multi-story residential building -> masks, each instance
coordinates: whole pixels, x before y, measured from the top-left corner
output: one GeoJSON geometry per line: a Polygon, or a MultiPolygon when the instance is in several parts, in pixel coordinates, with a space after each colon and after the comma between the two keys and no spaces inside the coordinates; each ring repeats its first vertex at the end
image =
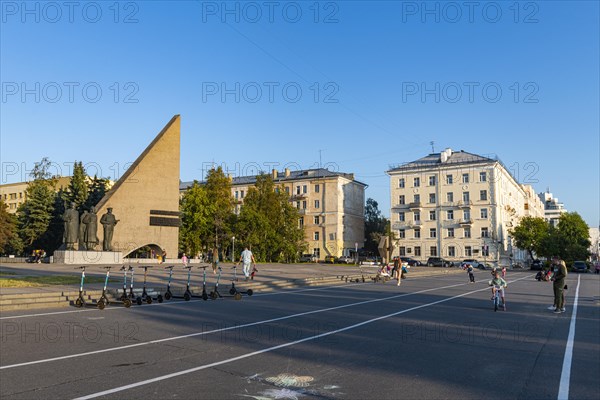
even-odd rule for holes
{"type": "MultiPolygon", "coordinates": [[[[28,182],[20,182],[14,183],[0,185],[0,197],[8,207],[7,211],[12,214],[16,213],[18,208],[26,199],[26,191],[28,182]]],[[[71,177],[58,177],[55,188],[56,190],[65,189],[68,187],[71,177]]]]}
{"type": "Polygon", "coordinates": [[[424,261],[429,257],[441,257],[457,262],[465,258],[477,258],[488,262],[506,264],[524,259],[525,253],[512,247],[508,230],[518,223],[519,218],[541,212],[541,206],[535,200],[530,187],[520,185],[506,168],[498,159],[481,156],[462,151],[447,149],[442,152],[430,154],[415,161],[392,168],[387,172],[390,177],[391,213],[392,229],[397,239],[395,255],[408,256],[424,261]]]}
{"type": "MultiPolygon", "coordinates": [[[[365,190],[367,185],[354,179],[354,175],[349,173],[333,172],[326,169],[314,169],[294,171],[286,169],[282,173],[272,169],[271,175],[276,186],[282,187],[289,195],[290,202],[300,211],[299,226],[304,228],[306,242],[309,246],[309,252],[317,256],[321,260],[330,255],[337,257],[347,255],[354,251],[356,246],[362,249],[364,242],[364,218],[365,190]]],[[[238,201],[234,212],[239,213],[249,189],[255,185],[257,176],[232,177],[232,196],[238,201]]],[[[191,186],[192,182],[185,182],[180,185],[180,190],[184,191],[191,186]]]]}
{"type": "Polygon", "coordinates": [[[554,226],[557,226],[559,220],[561,215],[562,214],[567,212],[562,202],[559,202],[558,198],[555,198],[552,193],[550,193],[548,189],[545,193],[539,193],[539,197],[544,205],[544,216],[547,221],[554,226]]]}

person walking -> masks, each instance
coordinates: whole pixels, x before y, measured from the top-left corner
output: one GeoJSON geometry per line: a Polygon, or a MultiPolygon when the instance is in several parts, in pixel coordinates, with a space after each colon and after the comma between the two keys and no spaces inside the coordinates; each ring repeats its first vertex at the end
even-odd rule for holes
{"type": "Polygon", "coordinates": [[[471,264],[467,264],[466,269],[468,273],[469,278],[469,282],[471,283],[475,283],[474,273],[474,269],[472,265],[471,264]]]}
{"type": "Polygon", "coordinates": [[[189,259],[186,254],[187,253],[183,253],[182,257],[181,259],[184,267],[187,267],[188,265],[189,259]]]}
{"type": "Polygon", "coordinates": [[[252,252],[249,250],[247,246],[245,246],[244,249],[241,254],[240,259],[240,260],[237,265],[239,265],[239,263],[242,263],[243,267],[243,271],[245,278],[246,282],[249,279],[251,272],[250,266],[253,265],[255,268],[256,264],[255,259],[252,252]]]}
{"type": "Polygon", "coordinates": [[[564,294],[565,282],[567,275],[567,270],[565,262],[562,260],[557,260],[557,267],[553,277],[554,303],[555,307],[554,313],[562,313],[566,311],[565,305],[564,294]]]}

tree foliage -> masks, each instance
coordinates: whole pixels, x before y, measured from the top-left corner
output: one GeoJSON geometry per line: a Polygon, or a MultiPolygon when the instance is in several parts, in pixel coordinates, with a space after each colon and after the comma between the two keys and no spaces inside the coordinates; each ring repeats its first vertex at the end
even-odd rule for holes
{"type": "Polygon", "coordinates": [[[388,222],[388,219],[384,217],[378,207],[378,202],[371,198],[368,198],[366,202],[365,211],[365,237],[366,241],[364,246],[365,250],[374,254],[378,255],[378,245],[381,237],[386,234],[388,222]]]}
{"type": "Polygon", "coordinates": [[[105,178],[98,178],[95,174],[89,186],[87,199],[84,204],[84,209],[89,210],[92,206],[96,206],[109,190],[109,179],[105,178]]]}
{"type": "Polygon", "coordinates": [[[68,204],[75,203],[77,209],[81,213],[85,207],[85,204],[88,198],[88,187],[86,173],[82,163],[75,161],[74,164],[73,174],[69,182],[68,188],[63,194],[64,201],[68,204]]]}
{"type": "Polygon", "coordinates": [[[22,242],[18,234],[17,225],[17,220],[16,215],[12,214],[7,211],[8,207],[0,198],[0,253],[5,254],[21,254],[23,247],[22,242]]]}
{"type": "Polygon", "coordinates": [[[543,218],[527,216],[521,219],[519,224],[509,231],[514,241],[515,245],[519,248],[527,251],[532,259],[534,258],[534,253],[541,254],[544,250],[544,246],[547,245],[549,230],[549,225],[543,218]]]}
{"type": "Polygon", "coordinates": [[[197,254],[204,249],[206,249],[211,232],[211,203],[205,187],[201,186],[195,181],[191,188],[186,191],[180,202],[180,208],[182,224],[179,231],[180,241],[180,251],[190,254],[197,254]]]}

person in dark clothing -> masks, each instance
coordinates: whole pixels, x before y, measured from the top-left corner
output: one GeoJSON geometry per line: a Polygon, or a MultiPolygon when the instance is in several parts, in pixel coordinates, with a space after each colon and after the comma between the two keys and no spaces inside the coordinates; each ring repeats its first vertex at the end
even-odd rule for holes
{"type": "Polygon", "coordinates": [[[552,277],[553,282],[555,313],[561,313],[566,311],[565,307],[564,294],[565,282],[567,275],[567,270],[565,262],[562,260],[557,260],[555,265],[556,269],[553,278],[552,277]]]}

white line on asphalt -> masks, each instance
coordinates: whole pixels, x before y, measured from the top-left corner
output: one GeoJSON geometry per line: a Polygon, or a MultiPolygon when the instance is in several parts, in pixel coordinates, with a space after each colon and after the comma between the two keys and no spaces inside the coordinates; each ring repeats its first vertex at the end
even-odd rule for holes
{"type": "Polygon", "coordinates": [[[338,306],[314,310],[296,314],[260,321],[224,328],[202,332],[197,332],[185,335],[165,338],[128,345],[75,354],[27,362],[2,366],[0,366],[0,370],[50,362],[80,357],[137,347],[198,336],[255,326],[308,315],[341,309],[361,305],[393,299],[417,294],[465,285],[465,283],[461,283],[437,288],[427,289],[421,291],[390,296],[384,298],[374,299],[338,306]]]}
{"type": "Polygon", "coordinates": [[[571,369],[576,322],[580,281],[581,275],[578,275],[578,282],[575,295],[575,298],[573,302],[573,309],[570,323],[570,327],[565,351],[558,395],[558,400],[568,400],[569,396],[569,390],[571,369]]]}
{"type": "MultiPolygon", "coordinates": [[[[149,384],[191,373],[213,367],[237,361],[258,355],[270,352],[305,342],[314,340],[353,329],[385,319],[423,308],[446,302],[485,290],[490,290],[486,287],[484,288],[468,292],[444,299],[414,307],[368,320],[339,329],[297,340],[239,356],[189,369],[126,385],[76,398],[75,400],[86,400],[108,395],[149,384]]],[[[524,277],[511,282],[512,283],[518,280],[527,278],[524,277]]]]}

